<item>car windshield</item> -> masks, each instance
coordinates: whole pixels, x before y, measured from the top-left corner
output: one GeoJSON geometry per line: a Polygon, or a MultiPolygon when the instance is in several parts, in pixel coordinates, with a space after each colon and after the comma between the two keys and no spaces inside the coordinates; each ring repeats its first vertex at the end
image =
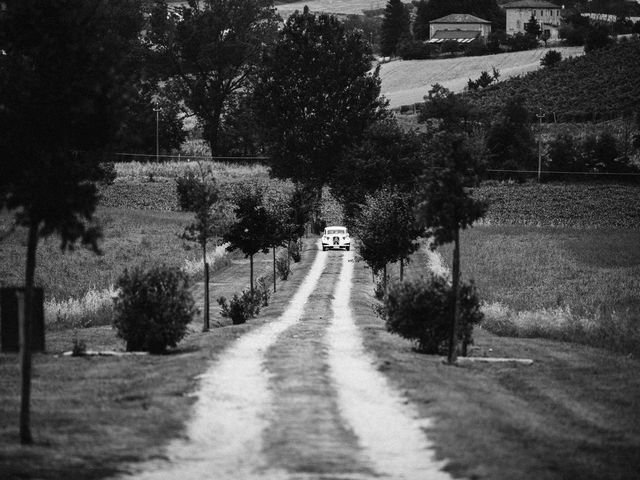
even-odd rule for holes
{"type": "Polygon", "coordinates": [[[328,230],[327,231],[327,235],[336,234],[344,234],[346,233],[345,229],[330,229],[328,230]]]}

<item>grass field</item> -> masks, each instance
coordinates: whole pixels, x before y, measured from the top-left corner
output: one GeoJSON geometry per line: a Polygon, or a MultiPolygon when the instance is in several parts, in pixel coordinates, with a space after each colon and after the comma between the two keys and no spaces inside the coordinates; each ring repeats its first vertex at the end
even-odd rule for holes
{"type": "MultiPolygon", "coordinates": [[[[464,277],[474,279],[482,299],[487,303],[485,327],[501,335],[548,338],[590,344],[640,356],[640,248],[640,230],[582,230],[565,228],[515,227],[477,227],[462,233],[461,260],[464,277]]],[[[451,247],[441,249],[445,262],[451,266],[451,247]]]]}
{"type": "MultiPolygon", "coordinates": [[[[180,436],[184,423],[188,419],[198,378],[228,345],[245,332],[278,317],[285,308],[290,297],[304,279],[304,273],[314,259],[307,246],[300,263],[292,265],[293,271],[289,281],[279,283],[278,293],[272,297],[269,307],[262,310],[260,317],[242,325],[213,329],[207,333],[200,333],[199,321],[192,323],[188,337],[170,354],[139,357],[63,357],[58,353],[71,349],[73,333],[69,330],[50,332],[47,337],[47,353],[34,355],[34,373],[32,385],[32,429],[36,445],[21,448],[18,435],[19,383],[19,363],[16,355],[0,353],[0,478],[9,480],[28,478],[54,480],[107,478],[126,468],[126,464],[161,457],[165,443],[180,436]]],[[[84,329],[76,334],[93,350],[124,349],[111,326],[84,329]]],[[[247,265],[243,262],[231,265],[226,271],[225,295],[243,290],[248,284],[247,265]]],[[[212,324],[224,323],[217,308],[212,308],[212,324]]],[[[264,261],[259,268],[268,273],[270,265],[264,261]]]]}
{"type": "Polygon", "coordinates": [[[540,60],[550,49],[559,50],[564,58],[583,54],[583,47],[550,47],[526,51],[474,57],[461,57],[446,59],[416,60],[406,61],[397,60],[381,65],[380,75],[381,79],[381,93],[388,99],[392,108],[422,102],[433,84],[439,83],[450,90],[456,92],[461,92],[467,85],[468,79],[477,79],[483,70],[491,73],[494,67],[500,71],[500,80],[540,69],[540,60]]]}
{"type": "Polygon", "coordinates": [[[307,2],[303,1],[298,1],[290,3],[282,3],[277,5],[278,14],[287,17],[296,10],[302,11],[305,6],[309,7],[310,11],[317,13],[348,14],[362,15],[364,10],[384,9],[387,2],[380,0],[312,0],[307,2]]]}
{"type": "Polygon", "coordinates": [[[406,395],[422,416],[434,420],[426,432],[435,444],[438,458],[448,461],[446,469],[458,478],[504,480],[618,480],[636,478],[640,465],[640,402],[639,361],[599,349],[547,340],[502,338],[477,329],[472,354],[479,356],[532,358],[535,364],[527,367],[510,364],[478,364],[449,368],[436,356],[422,355],[413,351],[411,343],[385,331],[383,322],[371,310],[373,288],[369,270],[357,269],[353,298],[357,322],[364,333],[365,345],[375,356],[378,367],[395,387],[406,395]]]}
{"type": "MultiPolygon", "coordinates": [[[[101,200],[96,215],[104,234],[100,245],[103,255],[98,255],[81,248],[65,253],[60,251],[58,238],[53,237],[42,239],[38,247],[36,266],[36,285],[44,287],[46,320],[50,327],[96,325],[109,323],[111,307],[111,288],[125,268],[135,266],[147,267],[160,263],[193,270],[193,264],[202,258],[195,244],[184,241],[179,237],[194,216],[190,213],[178,211],[175,178],[189,168],[198,169],[195,162],[166,162],[159,164],[133,162],[116,164],[117,178],[113,185],[100,187],[101,200]]],[[[0,287],[23,284],[26,247],[25,230],[19,229],[3,241],[0,251],[0,287]]],[[[215,177],[225,190],[249,182],[271,183],[275,188],[281,188],[280,182],[269,182],[267,168],[259,165],[251,166],[210,163],[215,177]]],[[[0,231],[7,231],[12,217],[5,213],[0,216],[0,231]]],[[[225,262],[219,259],[220,265],[212,265],[212,273],[225,262]]],[[[211,250],[216,246],[212,241],[211,250]]]]}

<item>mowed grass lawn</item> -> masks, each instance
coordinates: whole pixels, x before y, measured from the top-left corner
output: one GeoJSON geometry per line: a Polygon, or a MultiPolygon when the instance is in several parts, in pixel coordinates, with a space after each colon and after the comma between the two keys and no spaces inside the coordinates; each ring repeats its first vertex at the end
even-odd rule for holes
{"type": "MultiPolygon", "coordinates": [[[[386,332],[384,324],[371,310],[373,287],[370,270],[358,270],[352,304],[367,344],[389,381],[406,394],[422,415],[434,421],[427,433],[434,442],[438,458],[448,460],[447,468],[455,477],[499,480],[624,479],[637,478],[640,465],[640,251],[640,230],[488,225],[465,230],[461,238],[462,277],[474,278],[481,299],[489,303],[484,310],[489,324],[498,304],[502,306],[502,321],[516,326],[499,337],[482,327],[475,330],[471,356],[533,358],[533,366],[506,364],[477,364],[455,367],[445,366],[438,357],[417,354],[410,342],[386,332]],[[590,321],[607,328],[580,329],[590,321]]],[[[414,278],[429,274],[425,250],[415,253],[405,272],[414,278]]],[[[451,266],[451,246],[438,249],[447,268],[451,266]]],[[[396,265],[391,272],[397,279],[396,265]]]]}
{"type": "MultiPolygon", "coordinates": [[[[503,480],[623,480],[636,478],[640,467],[640,360],[601,349],[551,340],[497,337],[480,328],[476,330],[472,354],[478,356],[530,358],[535,362],[530,367],[507,364],[477,364],[454,367],[444,365],[440,357],[415,353],[411,342],[386,332],[384,322],[372,311],[373,287],[370,271],[359,266],[356,272],[352,303],[356,320],[364,336],[365,345],[374,355],[378,368],[399,391],[403,392],[422,416],[433,421],[426,431],[435,448],[436,457],[447,462],[445,468],[457,478],[503,480]]],[[[417,260],[410,267],[419,268],[417,260]]]]}
{"type": "MultiPolygon", "coordinates": [[[[60,249],[60,239],[54,236],[41,239],[38,246],[36,265],[36,284],[45,288],[45,298],[62,300],[71,297],[77,298],[92,290],[106,288],[114,283],[125,268],[139,265],[147,267],[162,263],[174,266],[182,266],[186,259],[195,258],[197,249],[179,238],[186,225],[192,221],[193,215],[188,213],[101,207],[97,210],[96,218],[103,229],[103,239],[99,244],[102,254],[98,255],[87,249],[78,247],[73,251],[63,253],[60,249]]],[[[22,228],[1,243],[0,264],[3,272],[0,281],[1,286],[23,285],[24,280],[26,245],[26,233],[22,228]]],[[[5,225],[11,221],[11,217],[4,215],[0,220],[5,225]]]]}
{"type": "MultiPolygon", "coordinates": [[[[640,357],[640,230],[602,229],[591,230],[555,227],[505,226],[479,226],[463,232],[461,239],[461,261],[463,278],[474,280],[482,300],[486,303],[486,327],[497,334],[528,337],[542,337],[600,346],[640,357]]],[[[451,266],[451,246],[440,249],[446,263],[451,266]]]]}
{"type": "MultiPolygon", "coordinates": [[[[165,444],[182,434],[193,403],[199,375],[203,373],[225,348],[246,331],[276,319],[284,310],[290,298],[301,283],[314,257],[308,243],[300,263],[292,265],[293,272],[288,281],[278,283],[278,290],[260,316],[243,325],[215,328],[207,333],[200,333],[200,319],[195,319],[185,340],[176,349],[165,355],[122,357],[66,357],[59,354],[71,348],[74,332],[70,329],[49,332],[47,336],[47,353],[34,355],[32,391],[32,429],[35,445],[23,448],[19,443],[18,424],[20,381],[18,355],[0,352],[0,480],[10,480],[27,478],[55,480],[106,478],[127,469],[127,464],[163,456],[165,444]]],[[[124,346],[110,326],[81,329],[77,333],[91,350],[123,350],[124,346]]],[[[224,272],[228,281],[224,289],[237,293],[248,286],[248,268],[245,262],[237,262],[227,266],[224,272]]],[[[257,274],[267,274],[270,270],[269,255],[265,255],[257,274]]],[[[219,310],[213,301],[212,310],[213,320],[219,319],[219,310]]]]}

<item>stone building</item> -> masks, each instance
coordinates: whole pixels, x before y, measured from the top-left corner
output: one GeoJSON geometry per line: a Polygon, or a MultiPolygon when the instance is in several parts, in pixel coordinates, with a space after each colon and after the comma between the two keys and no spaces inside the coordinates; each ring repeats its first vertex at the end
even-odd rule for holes
{"type": "Polygon", "coordinates": [[[491,31],[491,22],[469,14],[451,14],[444,17],[433,20],[429,23],[430,32],[429,39],[429,43],[438,43],[449,40],[454,40],[460,43],[468,43],[478,38],[486,41],[491,31]]]}
{"type": "Polygon", "coordinates": [[[507,35],[513,35],[517,33],[525,33],[525,24],[530,21],[531,16],[535,17],[540,25],[542,32],[548,34],[550,40],[557,40],[559,37],[559,29],[561,21],[562,7],[545,0],[521,0],[508,3],[503,6],[506,12],[506,31],[507,35]]]}

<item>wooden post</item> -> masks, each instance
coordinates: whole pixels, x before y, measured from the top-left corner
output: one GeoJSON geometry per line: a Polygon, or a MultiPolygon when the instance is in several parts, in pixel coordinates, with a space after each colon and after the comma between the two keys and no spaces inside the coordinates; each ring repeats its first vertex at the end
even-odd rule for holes
{"type": "Polygon", "coordinates": [[[22,444],[27,445],[33,443],[30,427],[30,407],[31,385],[31,352],[29,312],[25,312],[25,304],[32,300],[31,290],[28,289],[25,296],[25,292],[16,291],[18,310],[19,332],[20,365],[21,367],[21,404],[19,425],[20,429],[20,439],[22,444]]]}
{"type": "Polygon", "coordinates": [[[210,327],[210,316],[209,293],[209,266],[205,256],[204,269],[205,276],[204,283],[204,319],[203,332],[209,331],[210,327]]]}
{"type": "Polygon", "coordinates": [[[251,295],[253,298],[254,292],[253,273],[254,268],[253,263],[253,255],[254,254],[250,255],[250,289],[251,295]]]}
{"type": "Polygon", "coordinates": [[[458,290],[460,270],[459,228],[456,228],[454,234],[454,247],[453,258],[452,279],[453,301],[453,313],[451,323],[451,333],[449,343],[448,362],[451,364],[455,363],[457,358],[457,341],[458,319],[458,290]]]}
{"type": "Polygon", "coordinates": [[[273,250],[273,284],[274,294],[276,291],[276,248],[274,245],[273,250]]]}

